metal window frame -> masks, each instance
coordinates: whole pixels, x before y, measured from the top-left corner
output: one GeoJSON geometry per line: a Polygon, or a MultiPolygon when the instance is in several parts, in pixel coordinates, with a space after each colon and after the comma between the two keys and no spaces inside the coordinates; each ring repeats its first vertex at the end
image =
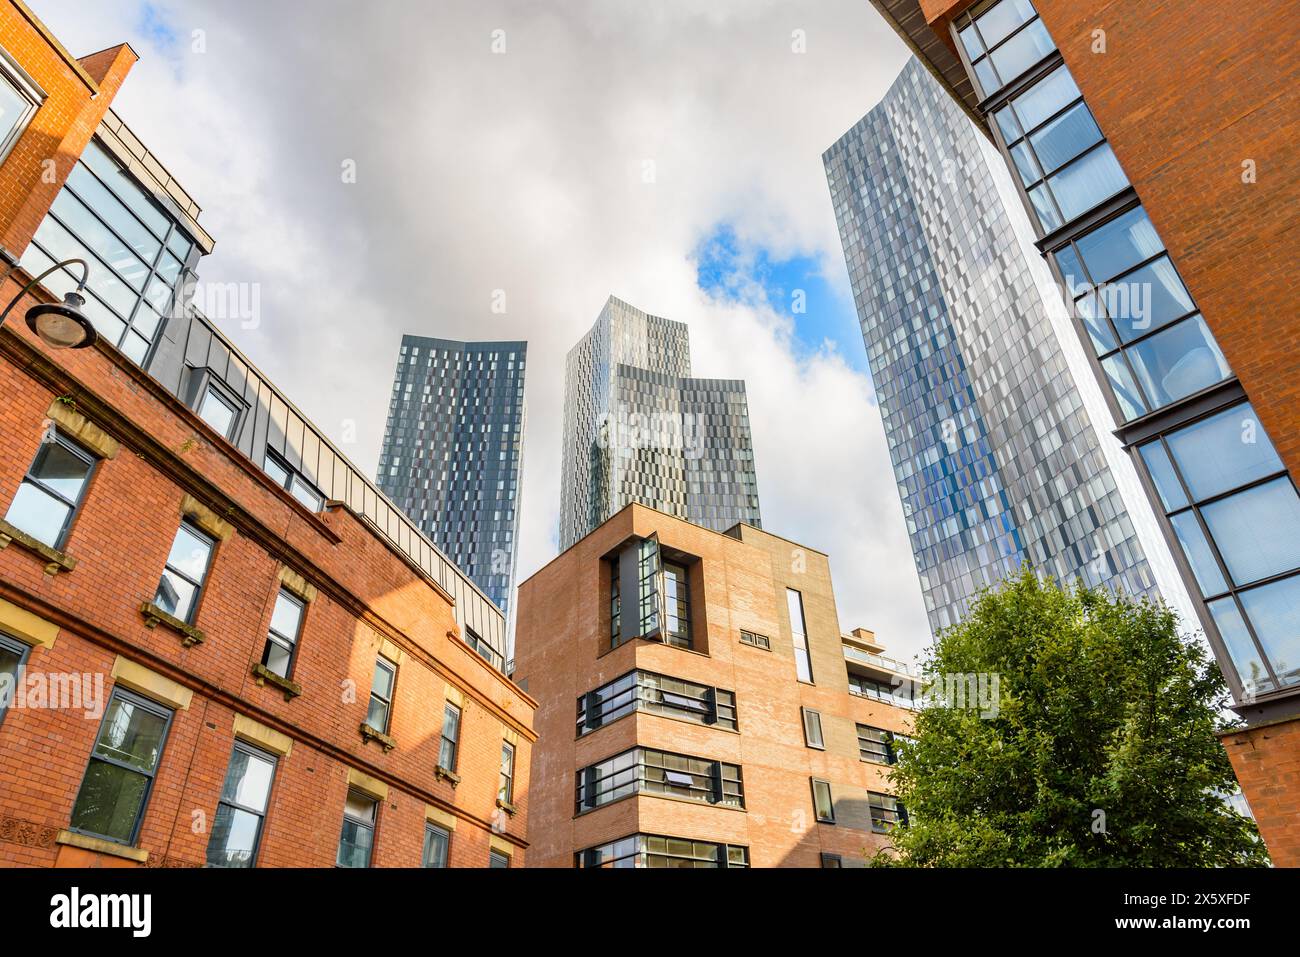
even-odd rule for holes
{"type": "Polygon", "coordinates": [[[746,869],[750,867],[749,846],[691,838],[683,838],[654,833],[635,832],[574,852],[574,865],[575,869],[602,869],[602,864],[595,856],[604,848],[612,848],[624,841],[633,840],[633,848],[631,854],[620,857],[613,857],[603,866],[612,868],[622,861],[632,860],[634,868],[648,869],[650,858],[661,858],[665,860],[687,860],[698,864],[712,861],[717,869],[746,869]],[[653,839],[690,842],[693,852],[690,857],[649,850],[649,842],[653,839]],[[744,863],[732,864],[731,859],[732,850],[740,852],[744,863]],[[709,849],[709,856],[698,856],[701,849],[709,849]]]}
{"type": "Polygon", "coordinates": [[[814,818],[817,823],[836,824],[832,786],[829,781],[813,777],[810,781],[814,818]],[[823,817],[818,809],[818,788],[819,784],[825,788],[829,816],[823,817]]]}
{"type": "Polygon", "coordinates": [[[201,375],[192,407],[194,412],[211,429],[233,444],[239,435],[248,411],[248,404],[234,392],[232,388],[209,368],[205,367],[201,370],[201,375]],[[204,404],[210,396],[227,407],[232,412],[231,421],[224,434],[220,432],[203,416],[204,404]]]}
{"type": "Polygon", "coordinates": [[[787,599],[786,606],[790,624],[794,654],[796,662],[796,673],[798,681],[809,684],[815,684],[815,673],[812,662],[810,645],[807,632],[806,615],[802,592],[796,589],[786,587],[787,599]],[[797,597],[800,616],[797,629],[790,611],[790,601],[788,597],[792,594],[797,597]],[[806,680],[798,677],[798,667],[801,651],[808,675],[806,680]]]}
{"type": "Polygon", "coordinates": [[[450,847],[452,832],[446,828],[426,821],[425,830],[425,839],[422,857],[422,868],[429,869],[445,869],[449,867],[450,847]],[[440,836],[442,840],[442,855],[440,864],[433,864],[429,863],[430,838],[440,836]]]}
{"type": "Polygon", "coordinates": [[[183,620],[186,624],[193,624],[203,598],[217,547],[217,539],[200,528],[196,523],[185,517],[179,522],[177,534],[173,539],[173,549],[182,529],[188,529],[190,533],[208,543],[209,547],[201,577],[196,581],[170,565],[170,548],[164,564],[164,570],[157,587],[161,586],[167,572],[170,571],[196,588],[194,598],[183,620]]]}
{"type": "MultiPolygon", "coordinates": [[[[9,634],[0,632],[0,650],[8,651],[18,657],[15,672],[15,688],[10,690],[16,693],[17,683],[22,681],[26,666],[32,647],[26,643],[18,640],[9,634]]],[[[2,728],[11,703],[0,698],[0,728],[2,728]]]]}
{"type": "Polygon", "coordinates": [[[577,696],[576,721],[576,737],[581,737],[632,713],[641,712],[733,731],[740,730],[735,691],[646,669],[634,668],[596,688],[577,696]],[[667,680],[701,688],[700,697],[686,692],[668,691],[642,678],[667,680]],[[675,707],[663,700],[667,694],[699,702],[702,708],[675,707]],[[601,694],[629,677],[633,679],[630,685],[607,698],[593,700],[593,696],[601,694]],[[625,708],[625,712],[612,718],[606,715],[625,708]],[[720,701],[719,695],[729,696],[729,701],[720,701]]]}
{"type": "Polygon", "coordinates": [[[370,832],[371,838],[364,869],[368,869],[372,866],[378,826],[380,800],[365,792],[349,786],[345,799],[335,864],[336,868],[352,869],[338,863],[338,856],[342,849],[344,828],[349,820],[370,832]],[[370,802],[372,809],[372,821],[368,824],[347,814],[347,798],[352,795],[357,795],[370,802]]]}
{"type": "Polygon", "coordinates": [[[286,667],[286,673],[281,677],[291,679],[295,667],[299,643],[305,624],[307,610],[309,603],[283,586],[277,593],[276,602],[283,596],[298,607],[299,613],[297,628],[293,636],[286,636],[277,631],[274,626],[274,611],[275,607],[273,603],[271,619],[267,631],[267,641],[261,661],[262,665],[269,668],[270,644],[274,644],[289,651],[289,660],[286,667]]]}
{"type": "Polygon", "coordinates": [[[495,868],[502,869],[509,869],[512,865],[511,855],[505,853],[490,847],[489,852],[489,869],[495,868]],[[505,863],[496,863],[501,860],[505,863]]]}
{"type": "Polygon", "coordinates": [[[750,631],[746,629],[740,629],[740,642],[745,645],[767,651],[771,652],[771,641],[770,637],[759,633],[750,631]]]}
{"type": "Polygon", "coordinates": [[[627,798],[642,795],[691,801],[696,803],[742,809],[746,806],[742,765],[709,758],[640,745],[636,745],[609,755],[578,770],[575,776],[575,814],[581,814],[627,798]],[[691,784],[678,786],[687,788],[692,793],[684,795],[660,788],[658,782],[649,782],[646,773],[647,769],[685,775],[691,778],[691,784]],[[666,767],[666,763],[650,763],[646,755],[658,755],[661,759],[670,757],[709,764],[708,772],[677,771],[666,767]],[[635,755],[630,768],[600,772],[601,766],[629,754],[635,755]],[[631,782],[601,787],[607,780],[631,770],[631,782]],[[631,785],[631,793],[615,798],[605,797],[615,790],[625,787],[631,785]],[[724,777],[724,768],[735,768],[735,780],[724,777]],[[726,783],[736,784],[736,795],[727,795],[726,783]],[[698,780],[706,775],[710,781],[707,788],[699,785],[698,780]]]}
{"type": "Polygon", "coordinates": [[[94,761],[105,763],[124,771],[145,777],[146,784],[136,812],[129,839],[125,840],[78,827],[70,820],[68,830],[125,846],[135,846],[148,808],[157,774],[162,762],[175,712],[169,708],[119,685],[114,687],[110,695],[91,746],[85,769],[70,814],[74,813],[94,761]],[[117,760],[96,754],[96,750],[114,702],[120,699],[164,719],[163,730],[159,740],[157,759],[152,769],[147,772],[117,760]]]}
{"type": "Polygon", "coordinates": [[[895,827],[906,827],[908,822],[907,812],[902,802],[896,796],[882,792],[868,791],[868,806],[873,833],[888,833],[895,827]],[[894,802],[892,808],[885,804],[874,804],[875,799],[894,802]],[[882,822],[883,826],[878,826],[877,821],[882,822]],[[884,812],[878,816],[877,812],[884,812]],[[892,815],[891,819],[885,815],[892,815]]]}
{"type": "Polygon", "coordinates": [[[295,483],[300,483],[319,500],[319,506],[314,509],[308,509],[316,512],[322,511],[326,502],[326,497],[314,483],[308,479],[299,469],[289,465],[287,460],[284,456],[268,446],[264,456],[263,471],[274,479],[267,469],[264,462],[269,461],[286,474],[286,478],[281,482],[277,483],[297,501],[305,507],[309,507],[295,494],[294,487],[295,483]]]}
{"type": "MultiPolygon", "coordinates": [[[[46,543],[56,550],[62,550],[65,545],[87,496],[89,488],[99,462],[99,458],[62,433],[57,426],[53,426],[43,436],[27,470],[19,484],[19,488],[25,484],[32,484],[44,494],[51,497],[69,509],[54,543],[46,543]],[[56,444],[64,448],[87,465],[87,470],[75,501],[71,501],[35,476],[33,471],[50,444],[56,444]]],[[[16,492],[5,515],[12,509],[17,496],[16,492]]]]}
{"type": "Polygon", "coordinates": [[[825,740],[820,711],[805,707],[801,707],[801,715],[806,747],[826,751],[825,740]],[[816,744],[811,733],[813,722],[816,726],[816,744]]]}
{"type": "MultiPolygon", "coordinates": [[[[376,657],[376,668],[383,668],[389,671],[391,676],[389,696],[386,698],[376,690],[375,677],[372,672],[372,687],[369,699],[371,703],[378,699],[384,706],[384,719],[383,726],[375,728],[384,733],[388,733],[391,722],[393,701],[395,697],[399,666],[381,654],[376,657]]],[[[369,706],[367,712],[367,720],[369,716],[369,706]]]]}
{"type": "Polygon", "coordinates": [[[459,755],[459,737],[463,712],[462,708],[450,701],[445,701],[444,716],[440,736],[439,760],[441,763],[442,745],[446,741],[450,746],[450,754],[451,762],[450,766],[440,765],[446,771],[455,772],[459,755]],[[450,736],[447,734],[448,726],[448,718],[451,712],[455,712],[455,723],[454,734],[450,736]]]}
{"type": "Polygon", "coordinates": [[[499,774],[498,800],[508,804],[512,802],[513,798],[514,773],[516,753],[515,745],[503,740],[501,752],[501,764],[499,774]]]}
{"type": "Polygon", "coordinates": [[[4,162],[18,142],[27,131],[33,118],[46,102],[47,95],[44,90],[6,49],[0,46],[0,74],[28,104],[14,124],[12,130],[0,143],[0,163],[4,162]]]}
{"type": "Polygon", "coordinates": [[[856,723],[860,760],[870,763],[893,766],[897,761],[893,745],[894,732],[886,729],[860,723],[856,723]],[[884,747],[883,760],[877,760],[866,755],[878,753],[873,749],[863,749],[864,741],[884,747]],[[883,738],[879,741],[862,733],[866,731],[879,733],[883,738]]]}
{"type": "MultiPolygon", "coordinates": [[[[255,868],[259,857],[266,818],[269,814],[271,797],[274,789],[276,774],[278,770],[278,756],[240,740],[235,739],[221,791],[218,796],[218,810],[223,805],[257,816],[258,821],[248,868],[255,868]],[[223,796],[236,753],[242,752],[250,756],[269,762],[271,766],[271,774],[266,793],[266,808],[260,811],[232,800],[226,800],[223,796]]],[[[215,836],[215,829],[209,840],[208,850],[210,851],[215,836]]],[[[217,868],[223,867],[205,860],[205,866],[217,868]]]]}

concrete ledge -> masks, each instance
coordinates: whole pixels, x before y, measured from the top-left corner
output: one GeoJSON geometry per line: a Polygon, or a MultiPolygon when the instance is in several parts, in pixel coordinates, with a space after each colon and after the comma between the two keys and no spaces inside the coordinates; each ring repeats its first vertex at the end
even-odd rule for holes
{"type": "Polygon", "coordinates": [[[388,784],[354,769],[348,768],[348,785],[380,801],[386,801],[388,796],[388,784]]]}
{"type": "Polygon", "coordinates": [[[114,459],[120,450],[120,443],[76,410],[73,404],[55,399],[45,414],[57,424],[61,432],[76,440],[79,444],[103,459],[114,459]]]}
{"type": "Polygon", "coordinates": [[[308,603],[313,602],[318,596],[318,589],[301,575],[286,565],[281,565],[279,573],[279,581],[285,588],[308,603]]]}
{"type": "Polygon", "coordinates": [[[495,834],[491,834],[489,838],[490,849],[497,852],[512,858],[517,850],[516,846],[495,834]]]}
{"type": "Polygon", "coordinates": [[[84,850],[111,855],[140,863],[146,863],[149,855],[145,850],[61,829],[55,839],[55,843],[79,848],[84,850]]]}
{"type": "Polygon", "coordinates": [[[363,722],[360,726],[360,733],[362,737],[363,743],[367,743],[371,740],[376,740],[381,744],[385,753],[388,753],[396,747],[396,742],[392,737],[368,724],[363,722]]]}
{"type": "Polygon", "coordinates": [[[151,602],[143,602],[140,611],[145,621],[146,627],[153,629],[160,623],[164,624],[181,635],[183,645],[188,648],[205,641],[205,636],[202,631],[170,614],[151,602]]]}
{"type": "Polygon", "coordinates": [[[518,733],[515,729],[506,726],[503,730],[503,738],[506,743],[516,747],[518,746],[520,737],[518,733]]]}
{"type": "Polygon", "coordinates": [[[233,723],[233,730],[236,737],[281,757],[288,757],[292,750],[293,740],[286,735],[240,714],[236,714],[233,723]]]}
{"type": "Polygon", "coordinates": [[[302,694],[302,689],[300,684],[280,676],[271,671],[259,662],[254,665],[251,672],[259,686],[269,683],[280,690],[284,695],[286,701],[290,701],[302,694]]]}
{"type": "Polygon", "coordinates": [[[457,818],[450,813],[432,805],[426,804],[425,815],[426,821],[440,826],[449,831],[456,830],[457,818]]]}
{"type": "Polygon", "coordinates": [[[54,575],[61,571],[70,572],[76,567],[77,559],[47,545],[8,522],[0,519],[0,550],[11,544],[16,544],[22,548],[33,553],[46,562],[45,570],[47,574],[54,575]]]}
{"type": "Polygon", "coordinates": [[[228,522],[220,518],[217,514],[187,493],[181,502],[181,514],[189,518],[203,530],[221,541],[228,541],[234,531],[233,526],[228,522]]]}
{"type": "Polygon", "coordinates": [[[0,629],[35,646],[51,648],[55,645],[59,630],[58,626],[10,602],[0,599],[0,629]]]}
{"type": "Polygon", "coordinates": [[[445,697],[447,701],[458,707],[463,709],[464,705],[464,700],[462,692],[457,688],[450,684],[445,684],[445,697]]]}
{"type": "Polygon", "coordinates": [[[390,640],[386,638],[381,641],[380,652],[387,659],[400,667],[406,664],[407,656],[404,651],[390,640]]]}
{"type": "Polygon", "coordinates": [[[119,655],[115,661],[110,675],[117,683],[170,707],[181,710],[188,710],[194,693],[184,686],[119,655]]]}

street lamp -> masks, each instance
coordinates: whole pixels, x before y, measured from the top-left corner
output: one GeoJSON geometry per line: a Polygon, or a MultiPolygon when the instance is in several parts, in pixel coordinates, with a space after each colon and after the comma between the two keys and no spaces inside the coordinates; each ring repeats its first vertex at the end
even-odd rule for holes
{"type": "Polygon", "coordinates": [[[97,341],[97,334],[92,324],[81,311],[86,301],[82,293],[88,279],[89,267],[85,260],[74,258],[57,263],[33,279],[14,297],[0,314],[0,326],[12,309],[34,285],[59,268],[71,265],[81,265],[83,275],[75,290],[66,293],[63,302],[37,304],[27,311],[25,317],[28,328],[46,344],[55,349],[79,349],[91,346],[97,341]]]}

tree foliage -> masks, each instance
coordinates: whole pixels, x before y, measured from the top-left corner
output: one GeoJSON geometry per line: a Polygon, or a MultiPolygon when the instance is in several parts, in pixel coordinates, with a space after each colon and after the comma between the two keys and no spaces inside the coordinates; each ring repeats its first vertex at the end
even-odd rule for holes
{"type": "Polygon", "coordinates": [[[1237,786],[1226,753],[1215,734],[1228,695],[1220,672],[1199,641],[1178,636],[1176,616],[1162,605],[1119,598],[1102,589],[1062,588],[1026,569],[997,589],[982,592],[964,620],[941,634],[924,668],[927,678],[976,674],[997,675],[1001,700],[994,716],[982,716],[978,710],[932,704],[917,714],[914,743],[904,744],[892,779],[911,821],[892,835],[897,853],[877,858],[877,863],[898,866],[1236,866],[1265,864],[1268,859],[1253,822],[1231,810],[1219,796],[1237,786]]]}

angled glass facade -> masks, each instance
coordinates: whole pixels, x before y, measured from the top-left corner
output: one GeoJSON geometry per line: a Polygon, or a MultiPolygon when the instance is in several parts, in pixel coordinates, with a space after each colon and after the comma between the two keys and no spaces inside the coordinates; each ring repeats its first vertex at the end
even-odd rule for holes
{"type": "Polygon", "coordinates": [[[560,529],[560,548],[566,549],[630,502],[638,502],[720,532],[740,522],[762,527],[744,381],[691,378],[687,325],[650,315],[611,296],[593,327],[569,353],[566,362],[560,529]]]}
{"type": "Polygon", "coordinates": [[[466,342],[407,335],[402,340],[390,401],[387,426],[379,462],[378,485],[503,611],[508,608],[515,576],[524,417],[525,342],[466,342]]]}
{"type": "Polygon", "coordinates": [[[1076,344],[1064,349],[1056,326],[1069,327],[1062,311],[1048,309],[1046,268],[1028,259],[1025,223],[1013,221],[1003,197],[1015,198],[997,159],[966,116],[913,59],[878,106],[825,153],[824,160],[860,322],[931,625],[936,631],[957,622],[975,591],[1013,574],[1024,561],[1061,580],[1111,586],[1133,595],[1169,594],[1175,606],[1187,601],[1154,521],[1135,526],[1127,502],[1140,500],[1140,488],[1117,443],[1097,430],[1110,422],[1095,386],[1088,393],[1078,387],[1077,368],[1088,371],[1076,344]]]}
{"type": "Polygon", "coordinates": [[[992,0],[972,6],[951,24],[962,61],[981,99],[980,106],[1038,236],[1037,245],[1050,259],[1097,379],[1102,382],[1123,442],[1134,450],[1148,494],[1176,547],[1184,580],[1199,599],[1197,611],[1237,702],[1284,710],[1300,685],[1300,494],[1212,333],[1171,257],[1110,147],[1031,0],[992,0]]]}

